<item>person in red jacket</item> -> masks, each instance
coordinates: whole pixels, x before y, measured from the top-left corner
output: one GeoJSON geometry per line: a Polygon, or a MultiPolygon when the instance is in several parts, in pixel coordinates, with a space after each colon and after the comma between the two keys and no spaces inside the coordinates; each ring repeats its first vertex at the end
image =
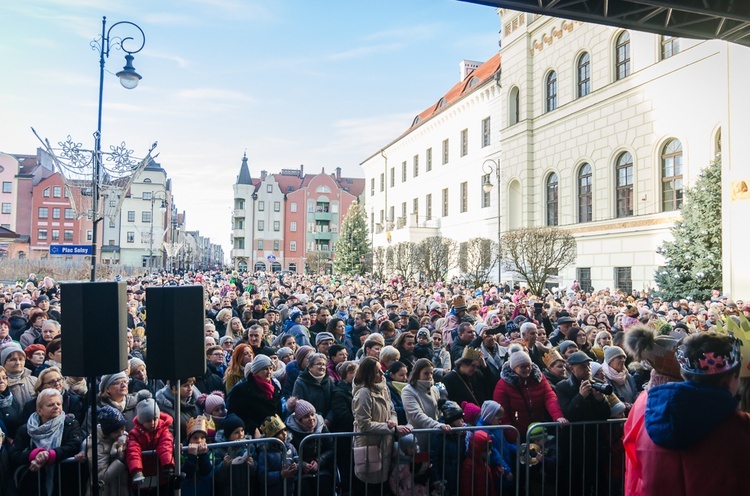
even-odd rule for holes
{"type": "Polygon", "coordinates": [[[637,399],[626,422],[623,442],[626,454],[626,483],[625,494],[629,496],[646,496],[672,494],[695,496],[710,494],[748,494],[747,481],[741,476],[746,464],[747,448],[750,444],[750,414],[738,410],[735,397],[738,391],[742,364],[741,343],[734,336],[721,335],[710,331],[687,336],[675,354],[685,382],[672,382],[652,387],[637,399]]]}
{"type": "Polygon", "coordinates": [[[141,495],[162,493],[166,494],[170,478],[174,470],[174,463],[173,450],[174,438],[169,429],[173,422],[172,418],[168,414],[160,412],[159,407],[153,399],[147,398],[138,403],[135,424],[128,437],[126,459],[129,472],[132,477],[133,488],[141,495]],[[155,451],[155,455],[141,455],[145,451],[155,451]]]}
{"type": "Polygon", "coordinates": [[[492,448],[492,439],[486,431],[479,430],[474,432],[469,443],[469,451],[463,461],[461,466],[460,489],[459,495],[492,495],[501,493],[501,481],[503,476],[502,467],[490,465],[489,458],[492,448]]]}
{"type": "MultiPolygon", "coordinates": [[[[503,366],[501,373],[501,379],[497,382],[492,399],[501,405],[505,410],[500,423],[504,425],[513,425],[519,432],[524,441],[528,427],[532,423],[553,420],[565,425],[568,423],[560,407],[555,393],[537,365],[532,363],[530,356],[524,351],[516,351],[511,354],[509,359],[503,366]]],[[[509,442],[515,442],[515,432],[508,430],[506,436],[509,442]]]]}

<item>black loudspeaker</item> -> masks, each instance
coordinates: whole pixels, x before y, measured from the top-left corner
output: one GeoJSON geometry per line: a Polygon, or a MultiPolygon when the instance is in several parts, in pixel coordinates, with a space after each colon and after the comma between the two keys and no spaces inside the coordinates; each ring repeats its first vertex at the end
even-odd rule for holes
{"type": "Polygon", "coordinates": [[[147,372],[149,377],[164,380],[182,379],[204,375],[206,368],[204,325],[205,312],[203,287],[199,285],[185,286],[152,287],[146,288],[147,356],[147,372]]]}
{"type": "Polygon", "coordinates": [[[62,342],[63,363],[62,368],[63,375],[77,377],[89,377],[120,372],[128,366],[127,351],[127,303],[126,284],[122,282],[86,282],[84,283],[62,283],[60,289],[64,309],[61,313],[61,330],[64,335],[62,342]]]}

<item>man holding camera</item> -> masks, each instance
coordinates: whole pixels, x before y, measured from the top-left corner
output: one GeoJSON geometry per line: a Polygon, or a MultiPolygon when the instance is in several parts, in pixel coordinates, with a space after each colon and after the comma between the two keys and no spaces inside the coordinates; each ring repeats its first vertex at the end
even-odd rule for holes
{"type": "MultiPolygon", "coordinates": [[[[571,490],[570,494],[588,496],[597,493],[597,482],[602,483],[606,477],[597,476],[600,467],[605,467],[608,460],[608,439],[604,436],[597,436],[598,425],[588,424],[584,425],[573,425],[560,431],[560,453],[571,454],[570,460],[565,460],[571,469],[561,470],[563,480],[570,475],[570,480],[559,486],[571,490]]],[[[569,378],[558,383],[556,387],[559,403],[564,415],[570,422],[601,421],[607,420],[610,415],[610,408],[605,396],[604,388],[612,388],[607,384],[594,381],[591,377],[590,357],[579,351],[570,355],[568,362],[571,373],[569,378]]]]}

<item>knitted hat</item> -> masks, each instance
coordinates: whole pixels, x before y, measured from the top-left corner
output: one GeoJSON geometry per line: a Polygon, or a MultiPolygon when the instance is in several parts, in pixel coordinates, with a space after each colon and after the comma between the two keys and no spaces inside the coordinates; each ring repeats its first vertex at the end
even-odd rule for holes
{"type": "Polygon", "coordinates": [[[224,394],[220,391],[214,391],[209,394],[205,394],[198,398],[198,404],[203,407],[204,412],[210,415],[217,407],[221,406],[225,406],[224,394]]]}
{"type": "Polygon", "coordinates": [[[569,347],[574,346],[577,348],[577,344],[574,342],[570,340],[563,340],[558,346],[558,348],[560,352],[560,354],[564,356],[566,351],[569,347]]]}
{"type": "Polygon", "coordinates": [[[444,423],[448,424],[458,419],[462,419],[464,415],[462,408],[455,402],[451,400],[447,401],[440,407],[441,417],[444,423]]]}
{"type": "Polygon", "coordinates": [[[596,376],[602,368],[601,364],[597,362],[592,360],[591,363],[591,375],[592,377],[596,376]]]}
{"type": "Polygon", "coordinates": [[[461,402],[461,407],[464,412],[464,419],[468,424],[472,425],[476,425],[478,421],[481,412],[480,407],[473,403],[465,401],[461,402]]]}
{"type": "Polygon", "coordinates": [[[315,342],[316,346],[317,346],[322,342],[326,340],[330,340],[335,341],[334,337],[331,333],[327,332],[321,332],[316,335],[315,342]]]}
{"type": "Polygon", "coordinates": [[[609,364],[614,358],[621,357],[626,358],[626,355],[623,349],[617,346],[608,346],[604,351],[604,359],[605,363],[609,364]]]}
{"type": "Polygon", "coordinates": [[[104,393],[115,381],[128,378],[124,372],[119,372],[115,374],[111,374],[102,376],[100,386],[100,393],[104,393]]]}
{"type": "Polygon", "coordinates": [[[416,336],[418,340],[421,335],[427,336],[425,337],[429,338],[430,334],[428,329],[424,327],[423,327],[419,329],[416,335],[416,336]]]}
{"type": "Polygon", "coordinates": [[[248,364],[249,370],[252,374],[255,374],[266,368],[274,366],[271,360],[268,356],[259,354],[248,364]]]}
{"type": "Polygon", "coordinates": [[[225,438],[229,439],[234,432],[239,428],[242,428],[244,431],[245,425],[242,419],[235,414],[232,413],[227,415],[221,425],[225,438]]]}
{"type": "Polygon", "coordinates": [[[219,345],[223,346],[225,342],[229,341],[233,342],[233,338],[231,336],[227,335],[226,335],[219,339],[219,345]]]}
{"type": "Polygon", "coordinates": [[[42,351],[46,353],[46,348],[44,345],[40,344],[31,344],[24,349],[25,354],[27,359],[30,360],[35,352],[38,351],[42,351]]]}
{"type": "Polygon", "coordinates": [[[136,407],[138,423],[143,424],[154,419],[159,418],[160,410],[158,406],[155,401],[151,398],[147,398],[139,402],[136,407]]]}
{"type": "Polygon", "coordinates": [[[277,352],[277,356],[280,360],[287,356],[292,355],[294,353],[291,348],[287,347],[281,347],[277,352]]]}
{"type": "Polygon", "coordinates": [[[132,357],[129,361],[130,370],[136,369],[136,368],[141,366],[145,366],[145,362],[137,357],[132,357]]]}
{"type": "Polygon", "coordinates": [[[294,415],[295,419],[299,420],[311,413],[316,413],[316,409],[312,404],[305,400],[301,399],[296,399],[298,400],[290,405],[290,402],[287,403],[287,407],[294,415]]]}
{"type": "Polygon", "coordinates": [[[259,430],[262,436],[267,438],[274,437],[282,430],[286,429],[286,426],[278,415],[272,415],[274,416],[267,417],[260,426],[259,430]]]}
{"type": "Polygon", "coordinates": [[[510,368],[512,370],[519,366],[524,365],[531,365],[532,361],[527,353],[523,351],[518,351],[511,354],[509,360],[510,368]]]}
{"type": "Polygon", "coordinates": [[[299,347],[295,354],[295,360],[299,366],[309,354],[315,352],[315,348],[308,345],[303,346],[299,347]]]}
{"type": "Polygon", "coordinates": [[[480,417],[487,426],[503,409],[500,404],[492,400],[486,400],[482,405],[480,413],[480,417]]]}
{"type": "Polygon", "coordinates": [[[516,323],[512,321],[508,321],[505,326],[506,328],[506,334],[510,335],[510,333],[519,331],[519,327],[516,323]]]}
{"type": "Polygon", "coordinates": [[[11,354],[15,352],[20,352],[25,355],[24,351],[19,344],[13,342],[3,346],[0,350],[0,365],[4,365],[6,361],[11,354]]]}
{"type": "Polygon", "coordinates": [[[108,405],[100,407],[97,414],[98,423],[104,435],[107,436],[126,425],[126,420],[120,411],[108,405]]]}

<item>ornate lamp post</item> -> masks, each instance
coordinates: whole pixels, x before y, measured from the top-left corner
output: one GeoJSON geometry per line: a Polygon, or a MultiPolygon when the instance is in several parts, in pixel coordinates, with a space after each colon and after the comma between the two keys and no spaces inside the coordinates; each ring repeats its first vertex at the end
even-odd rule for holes
{"type": "Polygon", "coordinates": [[[497,206],[497,240],[499,253],[498,262],[498,285],[502,284],[502,274],[501,221],[501,210],[500,193],[502,189],[501,182],[501,170],[499,160],[490,159],[486,159],[482,165],[482,169],[485,176],[488,176],[482,187],[485,194],[489,194],[492,190],[494,185],[492,183],[490,177],[495,172],[498,185],[497,206]]]}

